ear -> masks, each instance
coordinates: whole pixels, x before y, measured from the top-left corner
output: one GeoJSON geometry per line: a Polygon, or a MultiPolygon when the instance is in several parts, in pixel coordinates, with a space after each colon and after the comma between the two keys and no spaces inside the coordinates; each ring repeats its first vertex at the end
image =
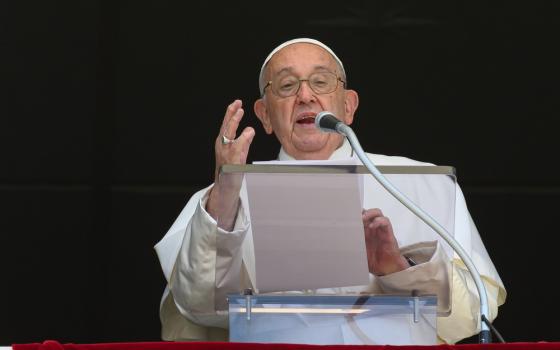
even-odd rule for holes
{"type": "Polygon", "coordinates": [[[359,103],[359,99],[358,94],[356,91],[352,90],[345,90],[345,104],[344,119],[343,121],[348,125],[349,125],[353,122],[354,114],[357,109],[359,103]]]}
{"type": "Polygon", "coordinates": [[[268,116],[266,105],[263,98],[259,98],[261,99],[256,100],[254,104],[254,111],[256,115],[261,122],[265,131],[267,134],[271,134],[273,130],[272,129],[272,124],[271,126],[269,115],[268,116]]]}

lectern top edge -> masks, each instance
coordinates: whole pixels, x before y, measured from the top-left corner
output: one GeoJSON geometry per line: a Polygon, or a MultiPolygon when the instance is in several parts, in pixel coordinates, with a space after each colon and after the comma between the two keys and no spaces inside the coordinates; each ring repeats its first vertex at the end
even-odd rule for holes
{"type": "MultiPolygon", "coordinates": [[[[302,173],[333,174],[370,174],[365,166],[361,165],[285,165],[275,164],[271,165],[257,164],[237,165],[227,164],[220,167],[220,174],[251,173],[276,173],[295,174],[302,173]]],[[[451,166],[378,166],[379,171],[384,174],[410,174],[433,175],[446,175],[456,177],[456,169],[451,166]]]]}

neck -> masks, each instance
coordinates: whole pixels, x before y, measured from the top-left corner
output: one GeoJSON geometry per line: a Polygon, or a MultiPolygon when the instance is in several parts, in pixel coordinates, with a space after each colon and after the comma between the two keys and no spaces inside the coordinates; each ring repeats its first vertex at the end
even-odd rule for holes
{"type": "Polygon", "coordinates": [[[291,155],[284,150],[284,148],[281,148],[278,158],[278,160],[317,160],[338,159],[351,158],[353,154],[351,146],[344,137],[338,147],[334,150],[322,153],[320,152],[306,153],[304,157],[300,157],[296,158],[291,155]]]}

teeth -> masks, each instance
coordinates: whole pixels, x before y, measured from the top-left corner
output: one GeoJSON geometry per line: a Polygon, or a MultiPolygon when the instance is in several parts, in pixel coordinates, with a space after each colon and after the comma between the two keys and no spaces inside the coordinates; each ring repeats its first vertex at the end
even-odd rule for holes
{"type": "Polygon", "coordinates": [[[315,118],[313,117],[305,117],[300,119],[296,122],[300,123],[304,123],[307,124],[314,123],[315,118]]]}
{"type": "Polygon", "coordinates": [[[307,113],[298,118],[298,120],[312,119],[315,119],[316,115],[315,114],[307,113]]]}

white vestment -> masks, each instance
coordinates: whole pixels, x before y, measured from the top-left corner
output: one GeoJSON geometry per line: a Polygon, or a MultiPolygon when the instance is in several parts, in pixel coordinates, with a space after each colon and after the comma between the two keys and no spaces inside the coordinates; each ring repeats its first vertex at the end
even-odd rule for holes
{"type": "MultiPolygon", "coordinates": [[[[236,292],[253,287],[250,280],[254,270],[254,259],[251,228],[241,206],[232,232],[227,232],[217,227],[217,222],[204,210],[211,186],[194,194],[164,237],[155,247],[165,276],[168,283],[162,298],[160,309],[163,339],[179,341],[190,340],[227,340],[227,310],[216,310],[215,300],[223,300],[227,293],[236,292]]],[[[421,242],[401,249],[402,253],[412,257],[419,264],[399,272],[384,276],[370,276],[370,284],[362,287],[321,289],[320,293],[353,294],[362,292],[375,293],[403,293],[417,290],[421,293],[443,295],[442,285],[448,286],[442,266],[447,266],[441,259],[447,259],[437,242],[421,242]]],[[[452,343],[475,334],[479,331],[479,298],[475,285],[462,261],[456,255],[452,260],[451,303],[452,313],[446,317],[438,317],[437,330],[440,341],[452,343]]],[[[497,316],[497,307],[505,302],[506,292],[502,282],[484,246],[474,223],[467,209],[462,191],[457,185],[455,205],[455,224],[454,237],[471,257],[482,277],[488,293],[491,321],[497,316]]],[[[406,158],[367,154],[375,165],[431,165],[406,158]]],[[[347,140],[331,155],[330,159],[348,159],[353,152],[347,140]]],[[[291,160],[290,156],[281,149],[278,160],[291,160]]]]}

